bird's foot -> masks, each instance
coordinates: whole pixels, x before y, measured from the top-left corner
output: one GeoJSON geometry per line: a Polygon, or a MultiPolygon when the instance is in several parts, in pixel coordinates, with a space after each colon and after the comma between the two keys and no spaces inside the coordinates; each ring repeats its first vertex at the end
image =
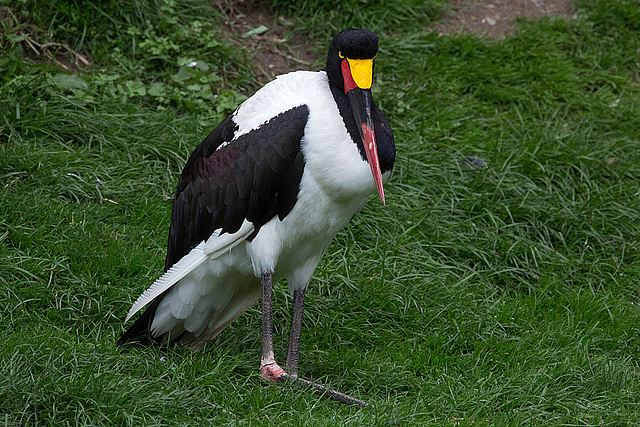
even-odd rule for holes
{"type": "Polygon", "coordinates": [[[371,406],[368,403],[332,389],[305,379],[297,376],[297,373],[290,375],[274,361],[272,362],[265,362],[261,363],[261,374],[264,379],[271,381],[277,384],[282,384],[290,381],[297,382],[314,390],[317,394],[348,405],[355,405],[363,407],[371,406]]]}
{"type": "Polygon", "coordinates": [[[263,378],[270,381],[277,383],[281,383],[286,381],[290,378],[286,371],[282,368],[275,362],[265,363],[261,363],[261,373],[263,378]]]}
{"type": "Polygon", "coordinates": [[[362,407],[374,406],[366,402],[355,398],[345,394],[338,391],[302,378],[298,377],[297,380],[300,383],[314,390],[318,395],[323,396],[335,401],[348,405],[354,405],[362,407]]]}

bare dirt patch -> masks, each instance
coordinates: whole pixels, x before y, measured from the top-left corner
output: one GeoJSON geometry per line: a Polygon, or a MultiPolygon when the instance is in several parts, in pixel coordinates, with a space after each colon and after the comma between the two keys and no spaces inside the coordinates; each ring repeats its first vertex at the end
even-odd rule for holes
{"type": "MultiPolygon", "coordinates": [[[[213,4],[226,16],[224,23],[228,40],[245,50],[254,57],[255,70],[261,83],[266,83],[280,74],[303,69],[317,70],[323,67],[324,56],[314,50],[307,37],[298,33],[293,38],[290,20],[284,16],[275,16],[270,12],[268,3],[257,0],[213,0],[213,4]]],[[[558,16],[570,19],[574,13],[573,4],[576,0],[450,0],[450,9],[443,17],[442,21],[436,24],[432,28],[442,34],[474,34],[487,37],[500,38],[514,33],[513,22],[519,16],[533,19],[545,16],[558,16]]],[[[47,43],[41,42],[33,36],[43,31],[22,25],[7,6],[0,8],[0,23],[3,31],[13,28],[16,35],[26,35],[18,43],[22,44],[25,55],[35,62],[52,62],[64,69],[76,73],[82,68],[90,68],[89,59],[65,45],[51,42],[47,43]]]]}
{"type": "Polygon", "coordinates": [[[251,55],[255,55],[255,69],[261,82],[266,83],[278,75],[302,69],[316,70],[323,67],[320,54],[313,50],[308,38],[299,34],[292,36],[291,23],[286,16],[272,16],[268,4],[256,1],[215,0],[215,4],[226,17],[224,24],[226,28],[229,41],[246,50],[251,55]]]}
{"type": "Polygon", "coordinates": [[[443,18],[442,22],[435,25],[434,29],[442,34],[473,34],[493,38],[500,38],[514,34],[514,19],[520,17],[534,19],[546,16],[557,16],[567,18],[573,17],[574,11],[573,4],[576,0],[451,0],[451,9],[443,18]]]}
{"type": "MultiPolygon", "coordinates": [[[[215,6],[226,16],[225,25],[229,41],[246,50],[250,55],[254,55],[255,70],[262,84],[270,81],[277,75],[297,70],[305,69],[316,70],[322,68],[324,56],[314,50],[307,37],[297,34],[294,38],[290,29],[291,23],[286,16],[275,16],[270,12],[268,3],[257,0],[214,0],[215,6]]],[[[546,16],[556,16],[571,19],[575,13],[573,5],[576,0],[450,0],[450,8],[441,21],[432,28],[442,34],[475,34],[483,37],[500,38],[514,34],[514,20],[519,17],[534,19],[546,16]]]]}

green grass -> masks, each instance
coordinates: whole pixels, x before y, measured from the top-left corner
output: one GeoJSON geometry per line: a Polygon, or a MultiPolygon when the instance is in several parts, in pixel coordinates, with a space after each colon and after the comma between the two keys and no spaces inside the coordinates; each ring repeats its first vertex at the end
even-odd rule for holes
{"type": "MultiPolygon", "coordinates": [[[[331,25],[367,24],[382,37],[376,70],[376,99],[393,125],[399,155],[391,180],[386,184],[387,208],[373,198],[327,251],[309,289],[302,340],[301,374],[375,404],[368,409],[346,407],[292,386],[265,386],[258,373],[260,345],[258,305],[236,321],[201,354],[175,348],[114,346],[131,303],[162,271],[171,200],[179,173],[190,152],[233,105],[258,87],[247,56],[222,41],[220,17],[201,3],[134,2],[131,10],[106,1],[97,8],[76,8],[72,2],[11,4],[23,27],[11,25],[0,40],[0,328],[0,421],[6,425],[627,425],[640,424],[640,137],[640,77],[637,52],[640,47],[640,5],[634,1],[581,1],[576,20],[519,21],[517,34],[500,42],[464,36],[440,37],[423,30],[441,3],[408,17],[419,8],[375,3],[324,8],[311,0],[303,3],[292,30],[310,34],[319,52],[326,48],[331,25]],[[21,28],[69,46],[89,56],[96,65],[76,78],[44,65],[30,65],[20,44],[21,28]],[[472,169],[459,162],[471,153],[487,161],[487,168],[472,169]],[[207,69],[185,67],[185,60],[206,61],[207,69]],[[204,23],[193,27],[194,15],[204,23]]],[[[282,283],[275,290],[276,357],[285,357],[291,299],[282,283]]],[[[275,14],[290,12],[293,2],[276,2],[275,14]]]]}

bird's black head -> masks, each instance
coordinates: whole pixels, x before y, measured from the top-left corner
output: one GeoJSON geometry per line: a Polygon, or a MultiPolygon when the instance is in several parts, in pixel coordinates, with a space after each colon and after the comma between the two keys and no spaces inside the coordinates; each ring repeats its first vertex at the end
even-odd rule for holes
{"type": "Polygon", "coordinates": [[[326,70],[330,84],[344,90],[344,85],[341,67],[344,58],[355,60],[372,59],[376,56],[378,49],[378,38],[372,31],[364,29],[346,29],[337,34],[330,43],[326,66],[326,70]]]}
{"type": "MultiPolygon", "coordinates": [[[[374,59],[378,50],[378,38],[372,31],[361,29],[350,29],[340,32],[332,40],[329,47],[326,70],[330,88],[347,130],[353,141],[357,146],[364,160],[369,163],[374,181],[383,204],[385,200],[382,181],[381,161],[378,155],[378,144],[376,140],[375,129],[380,129],[383,124],[381,121],[374,123],[372,112],[376,111],[371,92],[374,64],[374,59]]],[[[394,149],[392,137],[384,141],[394,149]]],[[[381,112],[377,118],[382,120],[389,126],[381,112]]]]}

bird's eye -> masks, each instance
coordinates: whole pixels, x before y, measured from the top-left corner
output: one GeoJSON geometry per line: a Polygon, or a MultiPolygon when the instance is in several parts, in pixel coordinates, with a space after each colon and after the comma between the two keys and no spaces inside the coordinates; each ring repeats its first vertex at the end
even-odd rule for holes
{"type": "Polygon", "coordinates": [[[339,52],[339,56],[340,58],[344,58],[344,56],[340,50],[339,52]]]}

